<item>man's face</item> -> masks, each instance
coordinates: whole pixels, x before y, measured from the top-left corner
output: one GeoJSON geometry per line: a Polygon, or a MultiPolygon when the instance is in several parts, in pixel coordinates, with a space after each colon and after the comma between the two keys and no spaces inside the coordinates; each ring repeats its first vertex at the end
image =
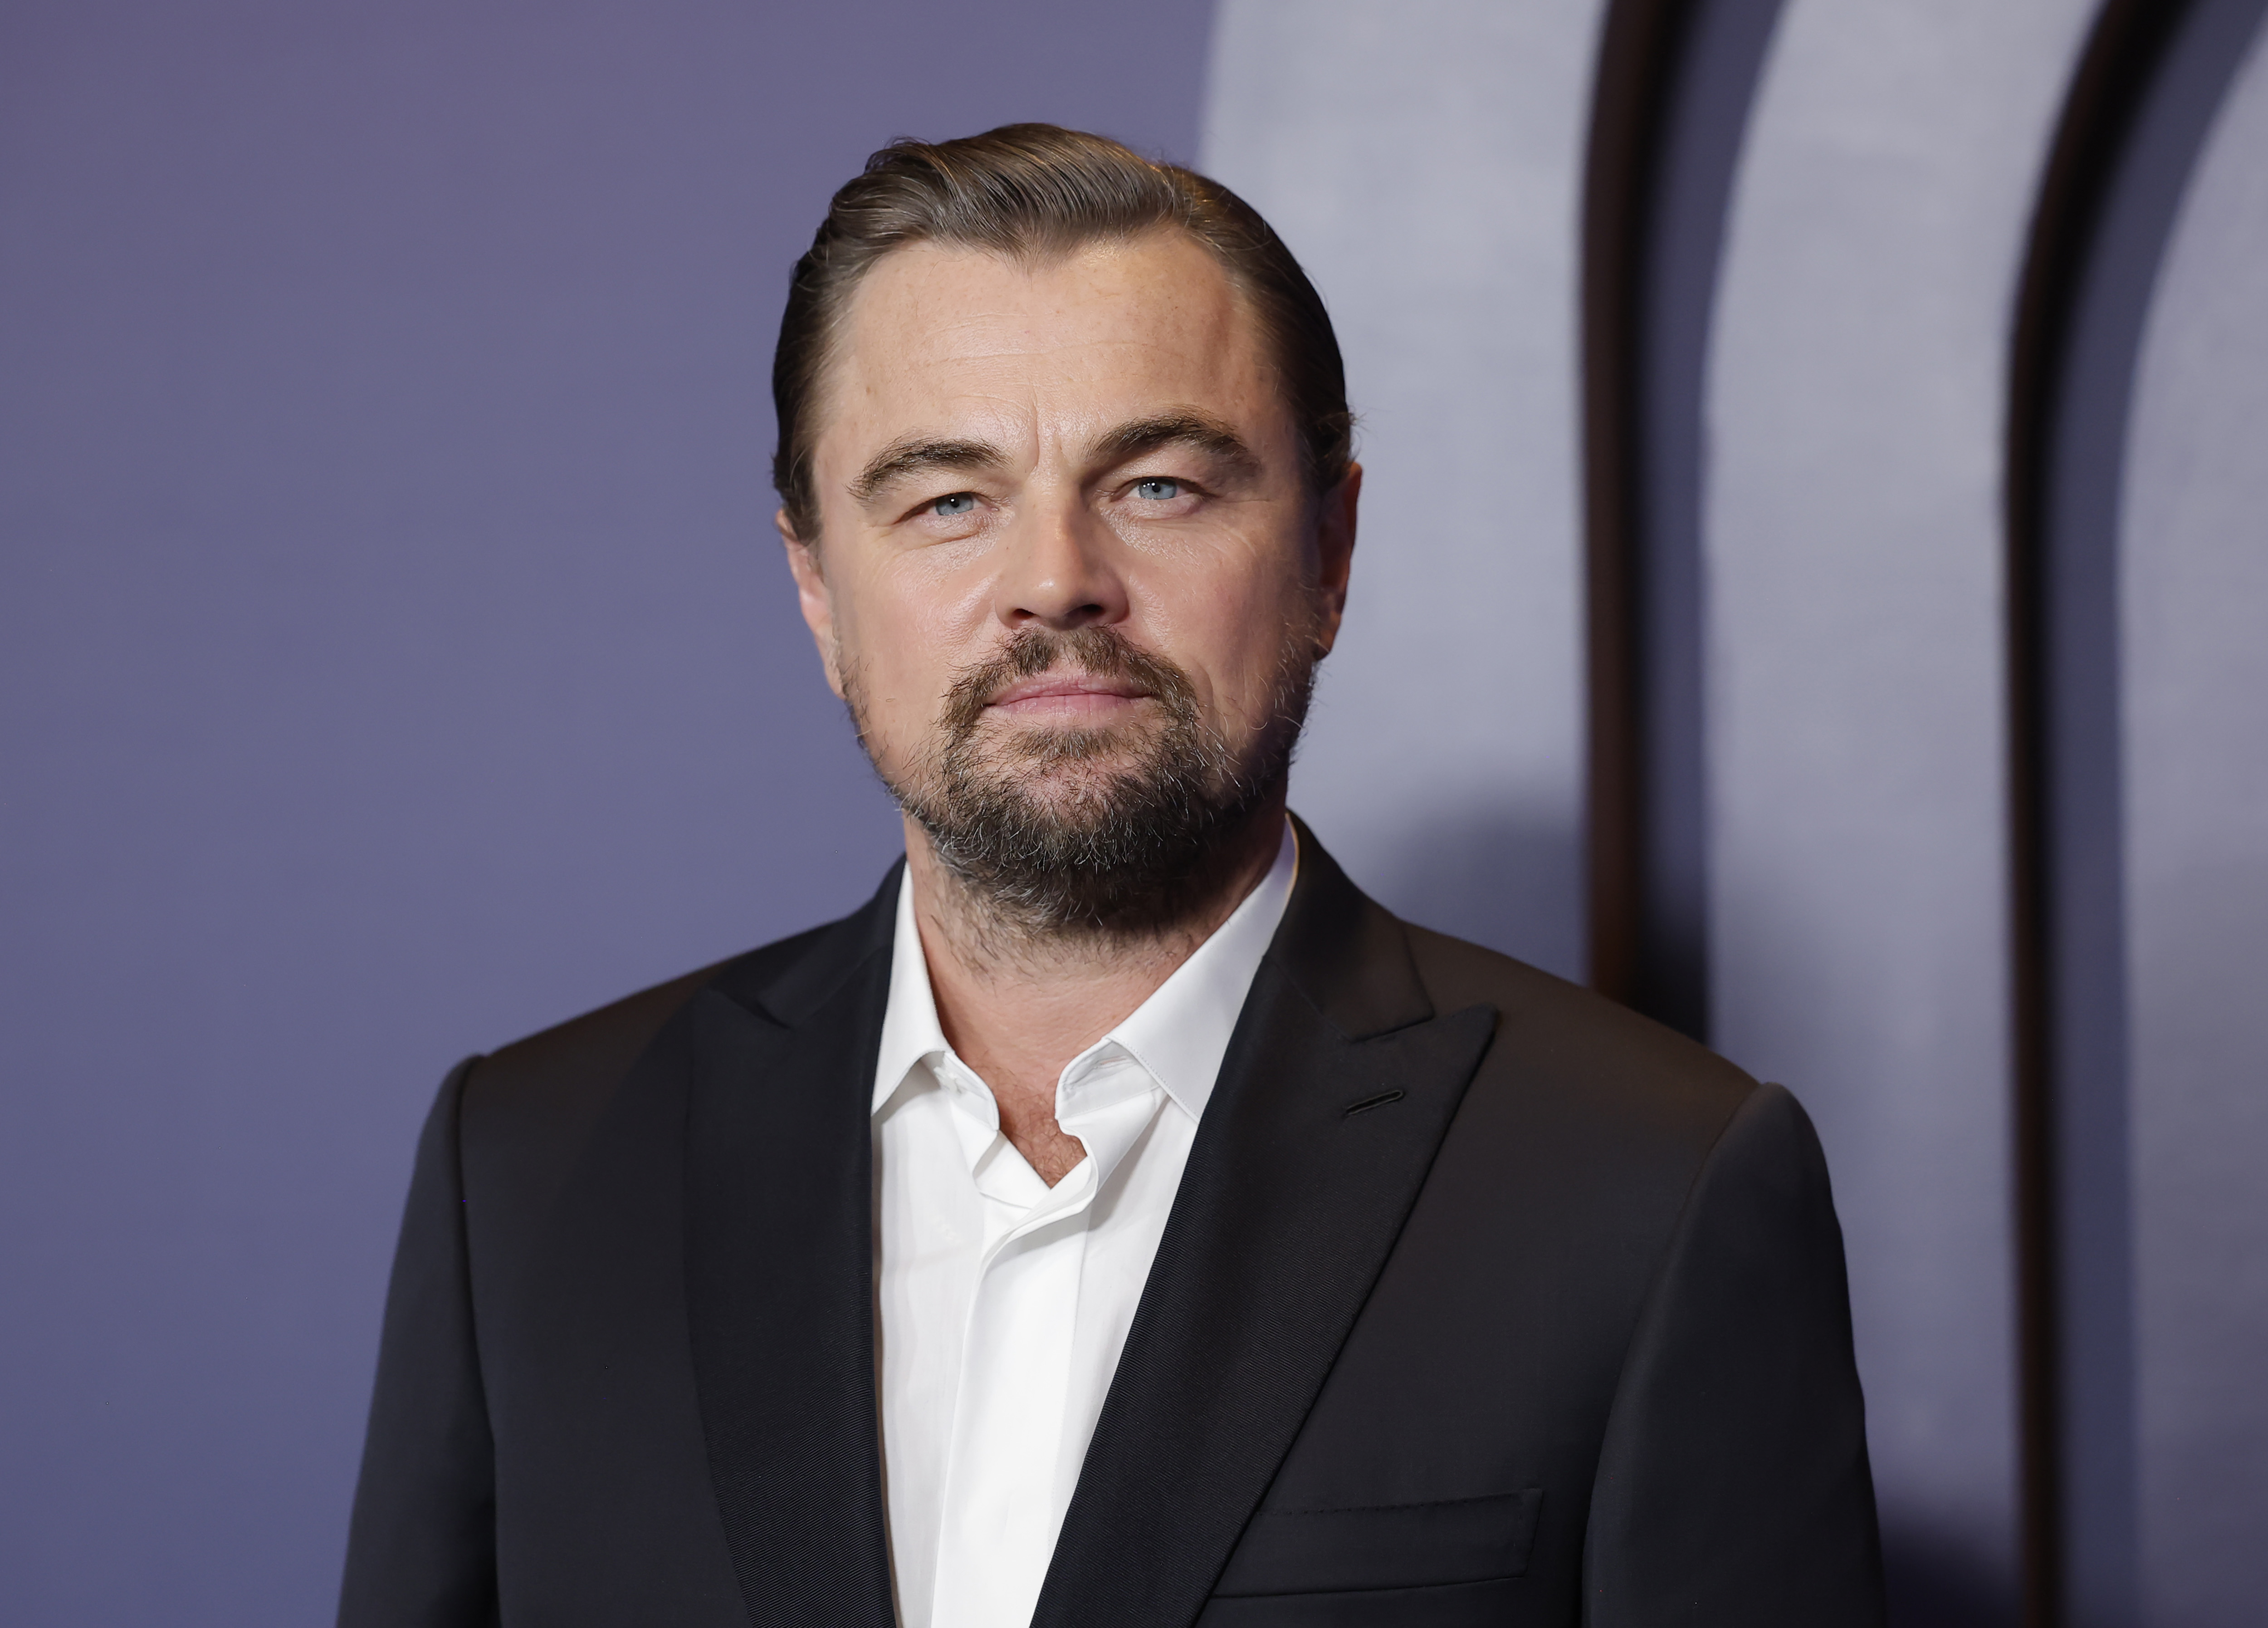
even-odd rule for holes
{"type": "MultiPolygon", "coordinates": [[[[1181,866],[1222,822],[1279,785],[1312,668],[1338,629],[1353,538],[1355,479],[1319,502],[1301,480],[1299,438],[1253,317],[1209,253],[1180,234],[1161,233],[1029,268],[978,252],[921,245],[878,262],[853,296],[819,407],[813,460],[821,540],[787,539],[803,607],[835,689],[849,701],[877,769],[952,865],[998,887],[1021,863],[1089,872],[1181,866]]],[[[1042,884],[1025,902],[1040,915],[1107,914],[1115,896],[1049,897],[1042,884]]],[[[1127,874],[1138,888],[1171,879],[1127,874]]]]}

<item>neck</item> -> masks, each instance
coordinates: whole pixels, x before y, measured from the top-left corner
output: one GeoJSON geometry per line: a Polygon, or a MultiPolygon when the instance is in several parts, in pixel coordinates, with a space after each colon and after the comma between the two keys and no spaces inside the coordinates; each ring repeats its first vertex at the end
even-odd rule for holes
{"type": "Polygon", "coordinates": [[[1055,1087],[1064,1066],[1134,1012],[1221,925],[1268,873],[1280,848],[1285,812],[1280,792],[1226,836],[1204,880],[1172,919],[1120,932],[1101,928],[1043,933],[988,907],[985,899],[941,862],[917,822],[906,821],[907,876],[940,1026],[957,1055],[986,1082],[998,1105],[1003,1132],[1050,1186],[1078,1164],[1085,1150],[1055,1123],[1055,1087]]]}

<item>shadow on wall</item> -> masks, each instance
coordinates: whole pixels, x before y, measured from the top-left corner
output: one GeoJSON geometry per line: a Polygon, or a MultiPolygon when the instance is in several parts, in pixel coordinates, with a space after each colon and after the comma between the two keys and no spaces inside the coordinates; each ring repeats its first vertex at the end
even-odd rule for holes
{"type": "Polygon", "coordinates": [[[2007,1628],[2019,1618],[2018,1602],[2003,1573],[1973,1546],[1938,1529],[1902,1520],[1894,1513],[1885,1513],[1881,1525],[1890,1622],[1904,1628],[2007,1628]]]}
{"type": "Polygon", "coordinates": [[[1580,938],[1582,851],[1579,834],[1570,823],[1512,807],[1410,809],[1406,822],[1339,836],[1325,829],[1318,833],[1358,883],[1395,913],[1416,924],[1496,949],[1565,977],[1580,978],[1582,947],[1580,938]]]}

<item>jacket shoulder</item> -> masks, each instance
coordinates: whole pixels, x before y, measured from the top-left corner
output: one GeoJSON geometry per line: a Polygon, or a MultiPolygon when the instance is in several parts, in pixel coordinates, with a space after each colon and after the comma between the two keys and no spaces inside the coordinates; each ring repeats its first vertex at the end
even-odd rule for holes
{"type": "Polygon", "coordinates": [[[462,1125],[468,1154],[504,1141],[529,1153],[539,1143],[578,1144],[625,1079],[678,1015],[711,987],[733,991],[762,989],[800,969],[847,925],[836,921],[671,978],[471,1059],[463,1087],[462,1125]]]}
{"type": "Polygon", "coordinates": [[[1477,1004],[1494,1006],[1499,1013],[1498,1035],[1474,1085],[1476,1090],[1515,1093],[1531,1112],[1594,1139],[1670,1154],[1679,1164],[1705,1155],[1759,1083],[1736,1065],[1667,1027],[1550,973],[1482,947],[1405,923],[1411,956],[1437,1011],[1450,1012],[1477,1004]]]}

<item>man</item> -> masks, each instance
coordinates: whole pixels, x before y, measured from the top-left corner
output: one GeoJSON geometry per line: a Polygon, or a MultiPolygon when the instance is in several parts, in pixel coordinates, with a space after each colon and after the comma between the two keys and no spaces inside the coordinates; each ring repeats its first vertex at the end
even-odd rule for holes
{"type": "Polygon", "coordinates": [[[905,814],[906,859],[859,912],[459,1066],[424,1131],[395,1271],[340,1618],[346,1624],[1861,1624],[1879,1620],[1879,1565],[1837,1231],[1816,1140],[1793,1100],[1656,1027],[1521,964],[1399,922],[1362,895],[1285,808],[1287,770],[1316,664],[1337,636],[1359,492],[1337,350],[1319,298],[1264,222],[1219,186],[1089,136],[1025,125],[943,144],[895,144],[842,191],[796,276],[776,363],[781,534],[827,676],[905,814]]]}

